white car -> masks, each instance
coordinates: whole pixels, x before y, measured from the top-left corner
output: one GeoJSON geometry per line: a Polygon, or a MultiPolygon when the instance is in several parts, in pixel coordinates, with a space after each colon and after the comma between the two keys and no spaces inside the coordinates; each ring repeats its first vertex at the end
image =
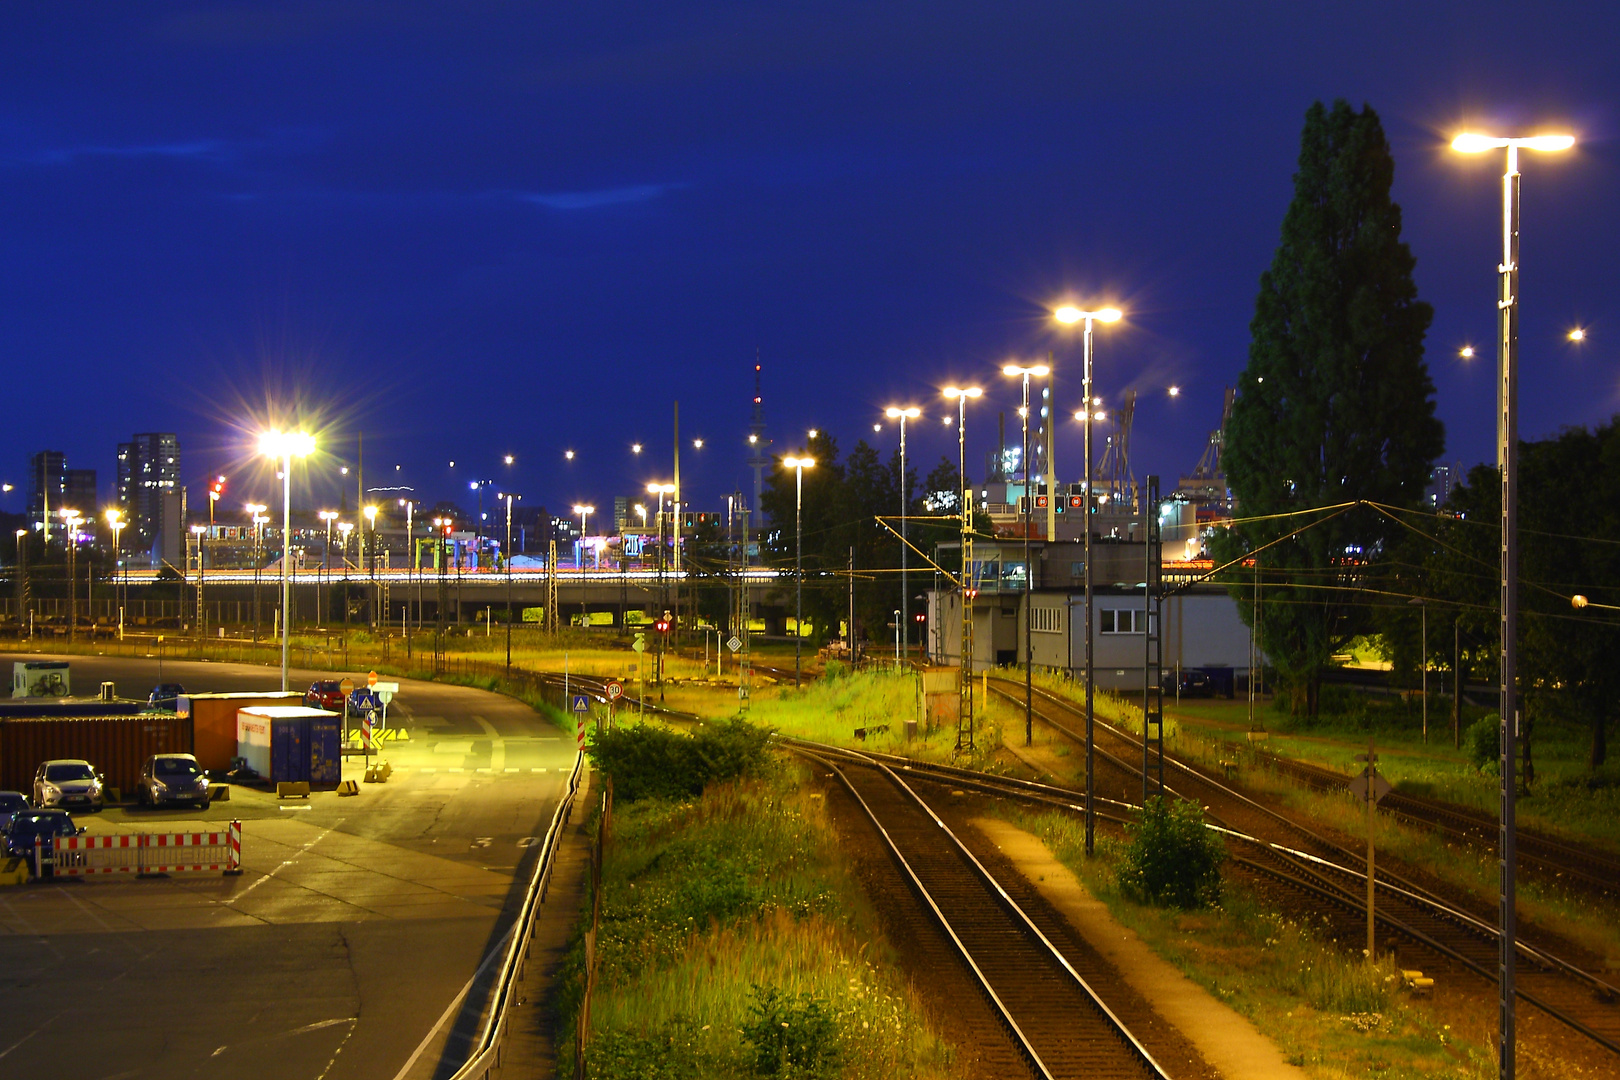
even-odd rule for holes
{"type": "Polygon", "coordinates": [[[81,807],[99,811],[104,806],[103,779],[87,761],[75,759],[59,759],[44,762],[39,767],[35,775],[33,805],[37,808],[65,807],[81,807]]]}

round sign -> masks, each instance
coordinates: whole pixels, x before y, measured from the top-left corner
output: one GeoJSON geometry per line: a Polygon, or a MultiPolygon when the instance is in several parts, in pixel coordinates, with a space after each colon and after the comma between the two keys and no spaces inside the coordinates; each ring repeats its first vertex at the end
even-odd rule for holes
{"type": "Polygon", "coordinates": [[[623,686],[618,680],[608,680],[605,685],[606,696],[611,700],[616,700],[622,696],[623,692],[623,686]]]}
{"type": "Polygon", "coordinates": [[[345,678],[339,684],[340,691],[345,696],[352,694],[355,685],[351,679],[345,678]]]}
{"type": "Polygon", "coordinates": [[[374,669],[368,673],[367,680],[368,687],[375,687],[379,678],[378,674],[374,669]]]}

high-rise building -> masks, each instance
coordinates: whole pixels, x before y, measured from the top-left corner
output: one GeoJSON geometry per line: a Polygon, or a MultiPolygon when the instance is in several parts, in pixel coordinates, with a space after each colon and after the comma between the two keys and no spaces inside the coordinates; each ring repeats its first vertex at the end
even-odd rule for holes
{"type": "Polygon", "coordinates": [[[118,473],[117,500],[131,531],[129,538],[132,547],[150,548],[163,529],[163,494],[179,492],[180,451],[175,433],[137,433],[131,442],[118,444],[118,473]]]}
{"type": "Polygon", "coordinates": [[[27,511],[31,525],[35,528],[42,528],[47,514],[51,516],[53,525],[60,520],[59,510],[65,505],[66,474],[64,451],[45,450],[33,454],[30,459],[29,474],[29,489],[27,511]]]}
{"type": "Polygon", "coordinates": [[[92,469],[64,469],[63,506],[79,511],[82,517],[93,522],[98,516],[97,470],[92,469]]]}
{"type": "Polygon", "coordinates": [[[1465,479],[1460,461],[1451,465],[1434,465],[1431,470],[1430,482],[1424,493],[1424,502],[1431,509],[1437,510],[1446,505],[1456,487],[1463,483],[1465,479]]]}

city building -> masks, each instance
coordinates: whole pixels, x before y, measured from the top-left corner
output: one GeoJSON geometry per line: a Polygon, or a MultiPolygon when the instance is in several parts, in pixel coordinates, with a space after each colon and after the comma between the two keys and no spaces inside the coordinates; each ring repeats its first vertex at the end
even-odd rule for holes
{"type": "MultiPolygon", "coordinates": [[[[164,525],[164,495],[180,491],[180,450],[175,433],[136,433],[132,441],[118,444],[117,504],[128,524],[127,540],[131,549],[151,549],[157,542],[164,525]]],[[[177,538],[163,545],[164,552],[182,550],[183,542],[177,538]]]]}
{"type": "Polygon", "coordinates": [[[1455,488],[1464,483],[1466,478],[1460,462],[1449,465],[1435,465],[1431,470],[1430,481],[1424,493],[1424,505],[1431,510],[1437,510],[1446,505],[1449,501],[1455,488]]]}
{"type": "Polygon", "coordinates": [[[97,471],[93,469],[66,469],[63,474],[64,478],[63,494],[65,507],[77,510],[86,520],[95,520],[99,518],[98,510],[99,504],[97,485],[97,471]]]}
{"type": "Polygon", "coordinates": [[[33,454],[30,459],[27,512],[31,528],[42,530],[47,513],[59,521],[58,511],[66,505],[65,499],[66,481],[65,454],[61,451],[45,450],[33,454]]]}

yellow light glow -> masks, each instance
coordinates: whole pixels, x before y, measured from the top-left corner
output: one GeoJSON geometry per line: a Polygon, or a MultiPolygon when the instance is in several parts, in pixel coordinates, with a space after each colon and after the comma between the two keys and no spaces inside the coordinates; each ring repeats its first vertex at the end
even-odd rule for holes
{"type": "Polygon", "coordinates": [[[675,488],[673,484],[667,484],[649,483],[647,487],[648,494],[669,494],[674,492],[675,488]]]}
{"type": "Polygon", "coordinates": [[[785,457],[781,460],[785,468],[799,469],[812,468],[815,464],[815,460],[807,457],[785,457]]]}
{"type": "Polygon", "coordinates": [[[1575,142],[1574,137],[1569,135],[1551,135],[1534,137],[1520,141],[1520,145],[1530,149],[1546,152],[1557,152],[1572,148],[1575,142]]]}
{"type": "Polygon", "coordinates": [[[1568,335],[1568,339],[1574,342],[1579,342],[1583,341],[1586,335],[1584,329],[1578,327],[1569,331],[1568,335]]]}
{"type": "Polygon", "coordinates": [[[1470,345],[1466,345],[1459,350],[1459,356],[1464,359],[1472,359],[1476,354],[1474,347],[1470,345]]]}
{"type": "Polygon", "coordinates": [[[1073,324],[1083,319],[1083,313],[1076,307],[1068,305],[1057,308],[1053,316],[1060,322],[1067,324],[1073,324]]]}
{"type": "Polygon", "coordinates": [[[916,407],[894,407],[892,406],[885,409],[885,415],[891,419],[905,417],[903,418],[913,419],[920,416],[920,409],[916,407]]]}
{"type": "Polygon", "coordinates": [[[578,514],[587,515],[595,512],[595,506],[577,504],[572,507],[573,513],[578,514]]]}
{"type": "Polygon", "coordinates": [[[1587,597],[1583,595],[1577,594],[1571,597],[1572,606],[1577,609],[1582,609],[1586,607],[1589,602],[1587,597]]]}
{"type": "Polygon", "coordinates": [[[514,462],[514,456],[510,454],[504,456],[504,463],[511,466],[514,462]]]}
{"type": "Polygon", "coordinates": [[[1009,364],[1003,367],[1003,374],[1009,376],[1021,376],[1026,375],[1038,377],[1046,376],[1050,371],[1049,367],[1042,365],[1031,366],[1027,367],[1009,364]]]}
{"type": "Polygon", "coordinates": [[[1545,135],[1519,139],[1506,139],[1475,133],[1463,133],[1456,136],[1450,145],[1453,150],[1464,153],[1476,153],[1512,146],[1544,152],[1556,152],[1570,149],[1576,143],[1572,135],[1545,135]]]}
{"type": "Polygon", "coordinates": [[[1180,395],[1180,386],[1172,386],[1168,388],[1168,396],[1175,397],[1180,395]]]}
{"type": "Polygon", "coordinates": [[[378,509],[375,505],[365,506],[363,512],[368,521],[374,523],[378,509]]]}
{"type": "Polygon", "coordinates": [[[1508,140],[1472,133],[1461,133],[1454,138],[1451,144],[1453,150],[1463,153],[1477,153],[1507,146],[1508,140]]]}
{"type": "Polygon", "coordinates": [[[570,461],[574,459],[575,453],[571,450],[567,450],[565,453],[565,459],[570,461]]]}

